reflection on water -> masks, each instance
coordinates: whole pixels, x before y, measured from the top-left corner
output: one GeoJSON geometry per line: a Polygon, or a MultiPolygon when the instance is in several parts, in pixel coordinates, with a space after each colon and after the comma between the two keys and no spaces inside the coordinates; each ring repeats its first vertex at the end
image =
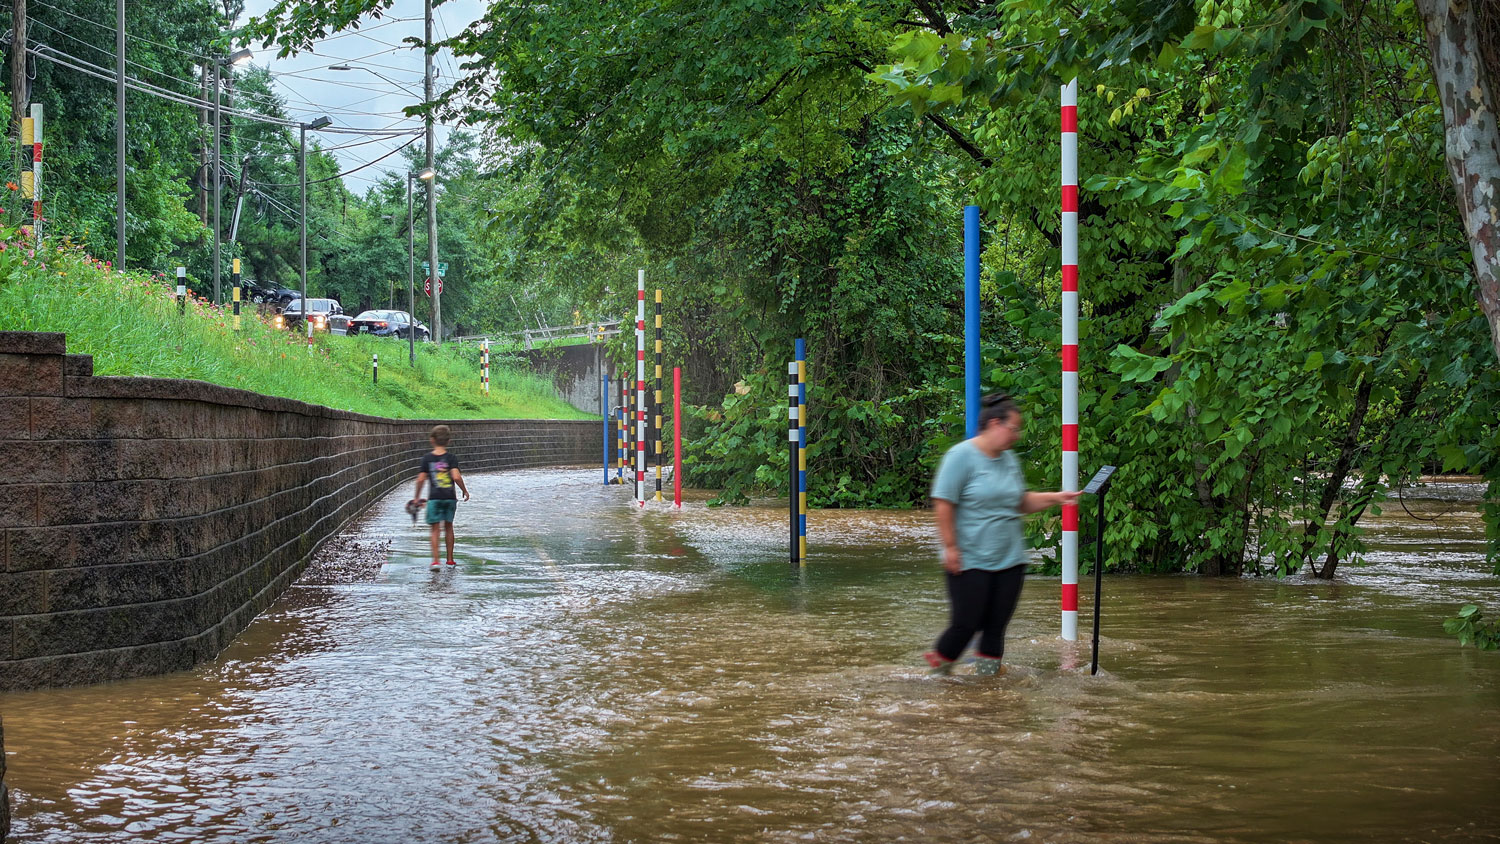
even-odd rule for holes
{"type": "Polygon", "coordinates": [[[1087,650],[1056,641],[1056,580],[1032,578],[1012,633],[1009,677],[929,679],[918,665],[946,616],[926,515],[919,513],[819,513],[813,524],[813,564],[802,573],[787,568],[780,508],[637,510],[624,489],[601,487],[591,472],[529,472],[471,478],[476,501],[461,508],[458,570],[428,571],[425,534],[402,513],[399,495],[381,505],[364,530],[394,539],[392,559],[376,584],[294,588],[215,662],[184,673],[91,687],[1,696],[20,842],[163,841],[1239,841],[1494,840],[1500,831],[1500,657],[1458,649],[1439,627],[1460,601],[1476,597],[1500,608],[1500,583],[1482,566],[1482,531],[1473,510],[1427,499],[1407,501],[1421,522],[1392,507],[1371,525],[1376,553],[1338,582],[1113,577],[1107,582],[1102,674],[1086,676],[1087,650]]]}

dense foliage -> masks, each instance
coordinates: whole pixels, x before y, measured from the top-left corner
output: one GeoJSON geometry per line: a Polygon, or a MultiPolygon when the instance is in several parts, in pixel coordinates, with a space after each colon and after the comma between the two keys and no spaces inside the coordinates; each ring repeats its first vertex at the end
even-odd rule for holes
{"type": "MultiPolygon", "coordinates": [[[[468,124],[440,158],[439,250],[452,264],[444,320],[468,331],[634,315],[635,267],[666,292],[668,362],[684,365],[694,479],[738,500],[775,489],[786,470],[784,376],[794,337],[809,340],[813,504],[907,506],[923,499],[932,461],[960,432],[960,206],[977,202],[986,213],[983,294],[987,386],[1022,395],[1032,419],[1024,447],[1033,485],[1058,483],[1058,85],[1080,78],[1084,461],[1122,466],[1110,504],[1114,560],[1147,571],[1333,573],[1359,555],[1361,524],[1390,490],[1435,470],[1479,473],[1500,484],[1500,386],[1477,241],[1453,199],[1451,126],[1420,4],[1411,0],[1003,0],[865,0],[819,5],[763,0],[496,3],[452,43],[466,70],[436,111],[468,124]]],[[[319,153],[310,162],[315,289],[352,303],[403,304],[406,181],[396,175],[355,196],[337,179],[334,159],[319,153]]],[[[243,180],[257,198],[238,245],[262,280],[285,282],[295,265],[295,230],[283,214],[296,170],[287,133],[236,123],[231,161],[249,156],[243,180]]],[[[194,137],[168,134],[135,154],[164,186],[161,236],[139,240],[142,263],[204,249],[190,216],[194,137]]],[[[281,0],[240,33],[290,51],[391,7],[390,0],[311,5],[281,0]]],[[[109,207],[106,182],[61,175],[59,189],[95,199],[61,202],[97,249],[109,207]]],[[[253,71],[236,78],[245,105],[272,113],[281,105],[253,71]]],[[[188,5],[173,26],[223,28],[233,17],[188,5]]],[[[611,350],[620,368],[634,368],[629,334],[611,350]]],[[[1500,501],[1491,494],[1486,516],[1499,543],[1500,501]]],[[[83,154],[107,162],[106,137],[83,154]]],[[[1045,548],[1055,522],[1033,524],[1045,548]]]]}

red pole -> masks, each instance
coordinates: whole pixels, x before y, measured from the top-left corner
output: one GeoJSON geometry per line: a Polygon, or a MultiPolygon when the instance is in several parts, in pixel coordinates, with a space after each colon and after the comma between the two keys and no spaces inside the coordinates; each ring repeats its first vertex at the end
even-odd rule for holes
{"type": "Polygon", "coordinates": [[[679,509],[682,504],[682,473],[681,406],[681,371],[680,367],[674,367],[673,372],[674,468],[673,474],[674,506],[679,509]]]}

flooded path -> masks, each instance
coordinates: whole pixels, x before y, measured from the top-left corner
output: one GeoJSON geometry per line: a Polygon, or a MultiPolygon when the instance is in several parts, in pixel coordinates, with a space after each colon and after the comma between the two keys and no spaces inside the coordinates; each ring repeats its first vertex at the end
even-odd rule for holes
{"type": "Polygon", "coordinates": [[[0,695],[19,842],[960,841],[1500,841],[1500,655],[1458,649],[1440,623],[1469,598],[1500,611],[1500,582],[1483,566],[1482,529],[1472,508],[1425,500],[1408,504],[1432,522],[1410,519],[1394,503],[1375,524],[1371,566],[1348,569],[1340,582],[1115,577],[1107,579],[1101,676],[1087,677],[1087,651],[1057,641],[1057,579],[1031,578],[1012,632],[1009,677],[928,679],[919,658],[943,625],[946,611],[926,513],[818,513],[813,522],[812,565],[801,575],[787,567],[780,508],[638,512],[625,489],[600,486],[597,471],[541,471],[471,477],[475,502],[460,506],[459,567],[429,572],[424,528],[412,528],[399,493],[376,508],[362,534],[393,539],[391,559],[374,584],[295,587],[215,661],[190,672],[76,689],[0,695]]]}

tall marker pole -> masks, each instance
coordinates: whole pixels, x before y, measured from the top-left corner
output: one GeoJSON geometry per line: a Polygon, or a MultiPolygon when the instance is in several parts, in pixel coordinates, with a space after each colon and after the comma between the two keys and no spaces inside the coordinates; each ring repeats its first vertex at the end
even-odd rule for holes
{"type": "Polygon", "coordinates": [[[964,258],[965,262],[964,295],[965,428],[966,436],[972,438],[977,434],[981,383],[980,336],[980,208],[971,205],[964,208],[964,258]]]}
{"type": "Polygon", "coordinates": [[[36,134],[36,142],[31,149],[31,174],[32,188],[36,193],[36,198],[31,201],[31,235],[39,250],[42,245],[42,103],[31,103],[31,121],[32,129],[36,134]]]}
{"type": "Polygon", "coordinates": [[[22,116],[20,120],[21,134],[22,158],[21,164],[23,169],[19,172],[22,203],[29,203],[34,201],[36,196],[34,173],[28,165],[34,155],[29,152],[33,147],[35,142],[34,119],[29,116],[22,116]]]}
{"type": "Polygon", "coordinates": [[[656,477],[655,501],[659,502],[663,501],[662,490],[662,448],[663,426],[662,418],[663,398],[662,378],[663,374],[662,363],[663,341],[662,304],[662,289],[655,289],[655,430],[654,445],[655,449],[656,477]]]}
{"type": "MultiPolygon", "coordinates": [[[[1077,166],[1077,79],[1061,88],[1061,330],[1062,388],[1061,405],[1062,463],[1061,486],[1064,491],[1078,491],[1078,199],[1077,166]]],[[[1077,640],[1078,589],[1078,514],[1076,502],[1062,506],[1062,528],[1061,635],[1064,640],[1077,640]]]]}
{"type": "Polygon", "coordinates": [[[639,505],[643,507],[645,502],[646,445],[647,435],[647,411],[645,369],[645,269],[638,269],[638,291],[636,328],[637,350],[637,376],[636,381],[637,421],[636,498],[639,505]]]}
{"type": "Polygon", "coordinates": [[[486,338],[481,341],[481,373],[482,391],[485,396],[489,396],[489,340],[486,338]]]}
{"type": "Polygon", "coordinates": [[[627,416],[628,404],[626,380],[623,376],[619,380],[620,400],[617,412],[618,427],[617,434],[616,483],[624,484],[623,475],[626,457],[628,453],[627,438],[627,416]]]}
{"type": "Polygon", "coordinates": [[[601,397],[602,449],[603,484],[607,486],[609,482],[609,445],[610,421],[609,377],[601,362],[600,368],[601,376],[601,397]]]}
{"type": "Polygon", "coordinates": [[[797,401],[798,405],[797,420],[797,539],[798,561],[805,566],[807,555],[807,472],[806,457],[807,435],[807,411],[805,365],[805,341],[799,337],[795,342],[795,359],[797,374],[797,401]]]}
{"type": "Polygon", "coordinates": [[[790,563],[800,564],[800,512],[798,502],[798,481],[799,477],[798,462],[800,447],[799,424],[800,398],[798,384],[798,368],[796,360],[788,362],[787,372],[788,398],[789,488],[790,563]]]}
{"type": "Polygon", "coordinates": [[[681,427],[682,410],[681,399],[681,367],[674,367],[673,371],[674,467],[673,477],[674,501],[674,507],[681,509],[682,503],[682,450],[681,427]]]}

